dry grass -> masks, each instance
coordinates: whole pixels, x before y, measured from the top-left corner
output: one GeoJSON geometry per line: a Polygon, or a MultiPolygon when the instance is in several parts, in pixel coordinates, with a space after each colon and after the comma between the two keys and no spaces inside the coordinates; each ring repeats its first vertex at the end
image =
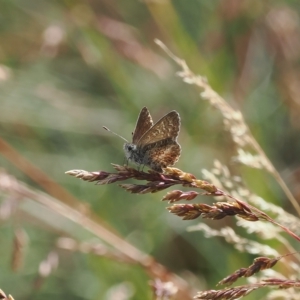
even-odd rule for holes
{"type": "Polygon", "coordinates": [[[3,290],[0,289],[0,299],[7,300],[14,300],[14,298],[10,295],[7,296],[3,291],[3,290]]]}
{"type": "MultiPolygon", "coordinates": [[[[200,196],[208,196],[221,197],[228,201],[220,201],[210,205],[204,203],[182,204],[174,204],[167,208],[170,212],[180,217],[184,220],[189,220],[197,218],[201,216],[208,219],[215,220],[236,216],[248,222],[254,222],[263,221],[279,227],[280,230],[283,230],[298,241],[300,241],[299,237],[287,227],[277,222],[264,212],[242,200],[237,198],[206,181],[198,179],[193,175],[174,168],[165,168],[162,174],[152,171],[145,172],[126,166],[113,165],[117,172],[98,171],[92,172],[81,170],[72,170],[65,173],[88,182],[95,182],[100,185],[109,184],[130,179],[146,181],[146,184],[120,184],[118,185],[131,193],[140,194],[153,193],[158,192],[175,185],[203,190],[203,193],[192,191],[188,191],[174,190],[167,193],[162,200],[167,200],[171,203],[182,200],[190,201],[200,196]]],[[[195,299],[236,299],[247,295],[257,289],[277,286],[279,289],[292,287],[297,288],[299,285],[298,281],[291,281],[273,278],[264,279],[259,283],[218,290],[219,291],[212,290],[200,292],[195,296],[195,299]]],[[[232,274],[221,280],[217,285],[228,284],[232,284],[242,277],[248,278],[264,270],[273,268],[279,260],[297,253],[291,253],[286,255],[273,258],[263,257],[257,257],[249,267],[239,269],[232,274]]],[[[242,239],[236,237],[226,241],[236,245],[240,251],[252,253],[256,249],[256,253],[265,253],[271,255],[277,254],[277,252],[264,250],[262,245],[252,243],[251,250],[247,246],[251,245],[249,240],[242,239]]],[[[163,283],[159,281],[159,284],[152,284],[157,299],[171,299],[173,294],[165,290],[165,286],[169,286],[169,282],[163,283]]],[[[236,234],[228,229],[224,228],[223,234],[219,234],[227,237],[232,237],[236,234]]],[[[216,236],[217,234],[212,234],[212,229],[206,226],[206,232],[212,236],[216,236]]],[[[203,230],[203,225],[193,226],[193,230],[203,230]]],[[[223,168],[223,172],[214,172],[220,175],[225,174],[230,174],[223,168]]],[[[245,196],[254,196],[244,191],[241,194],[245,196]]],[[[225,176],[227,181],[231,180],[229,176],[225,176]]],[[[215,164],[220,167],[220,164],[215,164]]],[[[273,207],[273,212],[276,211],[273,207]]]]}

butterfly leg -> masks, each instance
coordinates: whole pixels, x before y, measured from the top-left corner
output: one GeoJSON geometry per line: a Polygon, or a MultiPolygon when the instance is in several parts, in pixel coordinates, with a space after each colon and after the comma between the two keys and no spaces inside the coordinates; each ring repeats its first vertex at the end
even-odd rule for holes
{"type": "Polygon", "coordinates": [[[128,158],[124,157],[123,161],[123,165],[129,166],[128,165],[129,161],[128,158]]]}

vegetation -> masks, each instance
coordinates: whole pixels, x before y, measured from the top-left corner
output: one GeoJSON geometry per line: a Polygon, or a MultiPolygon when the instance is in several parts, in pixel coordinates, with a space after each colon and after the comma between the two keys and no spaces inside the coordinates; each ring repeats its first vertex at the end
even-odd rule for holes
{"type": "Polygon", "coordinates": [[[94,1],[14,1],[2,1],[0,85],[0,166],[1,270],[0,279],[1,299],[65,299],[202,299],[299,299],[299,252],[299,169],[299,99],[300,7],[296,1],[264,3],[249,1],[122,1],[116,2],[94,1]],[[139,111],[144,106],[148,107],[155,121],[171,110],[177,110],[181,117],[181,129],[178,140],[182,148],[180,161],[160,174],[147,169],[139,170],[132,165],[123,165],[123,141],[101,128],[106,126],[129,140],[139,111]]]}

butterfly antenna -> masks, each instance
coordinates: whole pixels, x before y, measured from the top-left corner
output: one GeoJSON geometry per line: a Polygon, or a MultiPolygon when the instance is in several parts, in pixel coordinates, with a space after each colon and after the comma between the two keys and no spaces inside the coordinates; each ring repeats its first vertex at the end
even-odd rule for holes
{"type": "Polygon", "coordinates": [[[112,131],[105,126],[103,126],[104,129],[119,137],[128,143],[128,141],[123,137],[112,131]]]}

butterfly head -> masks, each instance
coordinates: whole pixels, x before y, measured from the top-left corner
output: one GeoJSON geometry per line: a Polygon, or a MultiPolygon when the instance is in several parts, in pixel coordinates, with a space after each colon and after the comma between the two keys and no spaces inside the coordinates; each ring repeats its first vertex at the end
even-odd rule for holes
{"type": "Polygon", "coordinates": [[[125,154],[126,158],[128,159],[132,159],[133,153],[135,153],[137,148],[138,147],[134,144],[130,143],[125,143],[123,147],[125,154]]]}

